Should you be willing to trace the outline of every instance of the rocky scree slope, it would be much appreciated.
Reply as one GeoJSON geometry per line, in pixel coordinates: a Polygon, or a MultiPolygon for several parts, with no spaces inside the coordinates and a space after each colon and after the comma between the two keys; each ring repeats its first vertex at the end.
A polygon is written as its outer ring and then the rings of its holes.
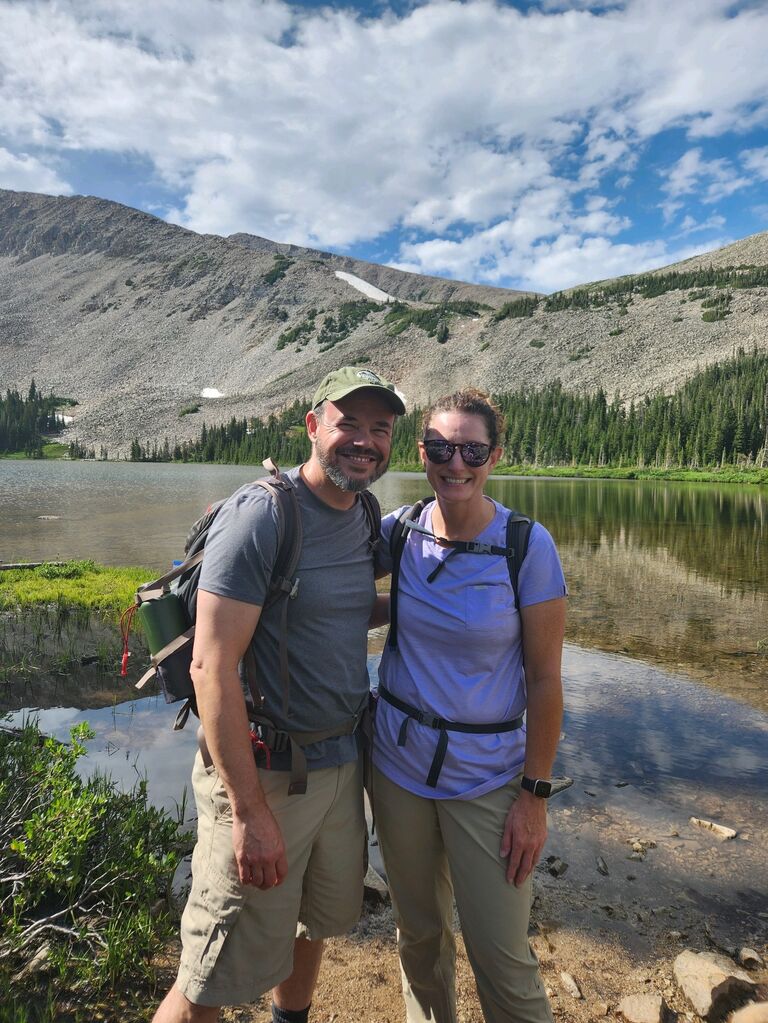
{"type": "MultiPolygon", "coordinates": [[[[704,322],[701,299],[680,290],[554,312],[522,293],[426,278],[307,250],[294,251],[263,239],[198,235],[122,205],[90,197],[55,197],[0,190],[0,388],[26,389],[32,376],[40,387],[79,400],[70,434],[89,446],[104,444],[112,455],[126,452],[134,436],[143,442],[197,436],[201,425],[275,410],[310,394],[323,374],[342,364],[365,364],[396,380],[410,402],[421,403],[456,386],[470,384],[498,391],[541,385],[558,377],[567,388],[603,389],[629,399],[678,386],[699,367],[731,355],[735,348],[768,348],[768,286],[733,289],[724,319],[704,322]],[[396,306],[372,301],[334,273],[343,265],[347,271],[406,301],[396,306]],[[224,397],[200,397],[210,387],[224,397]]],[[[768,233],[702,257],[703,265],[768,264],[768,233]]]]}

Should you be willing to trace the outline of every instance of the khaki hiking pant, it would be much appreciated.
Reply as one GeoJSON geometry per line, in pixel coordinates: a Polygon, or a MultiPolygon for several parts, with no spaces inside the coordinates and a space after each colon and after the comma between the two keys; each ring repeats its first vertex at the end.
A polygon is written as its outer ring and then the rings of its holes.
{"type": "Polygon", "coordinates": [[[403,988],[408,1023],[456,1023],[455,966],[455,941],[452,929],[454,896],[467,952],[473,970],[485,1023],[552,1023],[552,1015],[527,935],[532,894],[531,878],[519,889],[505,880],[505,863],[499,855],[504,822],[511,802],[520,794],[520,778],[474,800],[433,800],[417,796],[395,784],[374,768],[376,824],[396,918],[403,988]]]}

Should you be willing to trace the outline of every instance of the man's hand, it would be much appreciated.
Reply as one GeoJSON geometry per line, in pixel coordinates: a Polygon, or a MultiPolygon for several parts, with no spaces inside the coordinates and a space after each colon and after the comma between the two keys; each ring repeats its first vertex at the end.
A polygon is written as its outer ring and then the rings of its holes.
{"type": "Polygon", "coordinates": [[[254,886],[262,890],[267,890],[282,883],[286,876],[288,870],[283,839],[278,824],[265,802],[264,802],[259,810],[247,817],[243,817],[233,814],[233,847],[241,883],[254,886]]]}
{"type": "Polygon", "coordinates": [[[508,858],[506,877],[507,881],[519,887],[524,883],[539,860],[547,835],[546,810],[546,801],[525,791],[521,791],[520,796],[513,803],[507,815],[500,851],[501,858],[508,858]]]}

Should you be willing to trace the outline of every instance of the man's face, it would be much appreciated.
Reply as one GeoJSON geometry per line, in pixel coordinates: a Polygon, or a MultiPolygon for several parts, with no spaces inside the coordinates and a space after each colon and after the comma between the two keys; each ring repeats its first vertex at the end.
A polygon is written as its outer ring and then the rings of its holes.
{"type": "Polygon", "coordinates": [[[342,490],[356,492],[364,490],[383,475],[388,467],[395,414],[388,404],[373,391],[362,389],[336,402],[326,401],[317,412],[310,411],[306,418],[308,433],[313,445],[313,458],[317,459],[327,478],[342,490]]]}

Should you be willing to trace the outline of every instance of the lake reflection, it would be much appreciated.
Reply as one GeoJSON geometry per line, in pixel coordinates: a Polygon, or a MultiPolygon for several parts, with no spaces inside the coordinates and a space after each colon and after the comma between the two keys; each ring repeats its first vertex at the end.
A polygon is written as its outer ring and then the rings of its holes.
{"type": "MultiPolygon", "coordinates": [[[[587,651],[567,645],[564,660],[565,717],[556,770],[576,778],[578,788],[605,787],[624,781],[674,807],[691,808],[740,827],[768,820],[768,718],[694,684],[625,658],[587,651]]],[[[151,800],[175,814],[188,781],[196,745],[194,718],[182,732],[171,731],[177,708],[153,696],[113,707],[81,711],[69,708],[53,708],[37,712],[42,731],[65,740],[72,725],[86,719],[97,735],[89,744],[83,770],[99,770],[127,788],[146,775],[151,800]]],[[[369,672],[375,678],[378,657],[370,657],[369,672]]],[[[25,715],[18,711],[10,721],[18,724],[25,715]]]]}
{"type": "MultiPolygon", "coordinates": [[[[492,496],[532,516],[548,527],[558,544],[570,590],[568,639],[583,646],[624,653],[680,671],[768,711],[768,559],[764,554],[768,529],[768,495],[762,487],[622,481],[495,478],[488,482],[492,496]]],[[[254,467],[136,464],[132,463],[0,461],[0,561],[89,558],[109,564],[142,564],[161,572],[180,554],[189,525],[210,502],[224,496],[263,471],[254,467]]],[[[423,476],[389,473],[374,486],[385,512],[423,496],[428,490],[423,476]]]]}

